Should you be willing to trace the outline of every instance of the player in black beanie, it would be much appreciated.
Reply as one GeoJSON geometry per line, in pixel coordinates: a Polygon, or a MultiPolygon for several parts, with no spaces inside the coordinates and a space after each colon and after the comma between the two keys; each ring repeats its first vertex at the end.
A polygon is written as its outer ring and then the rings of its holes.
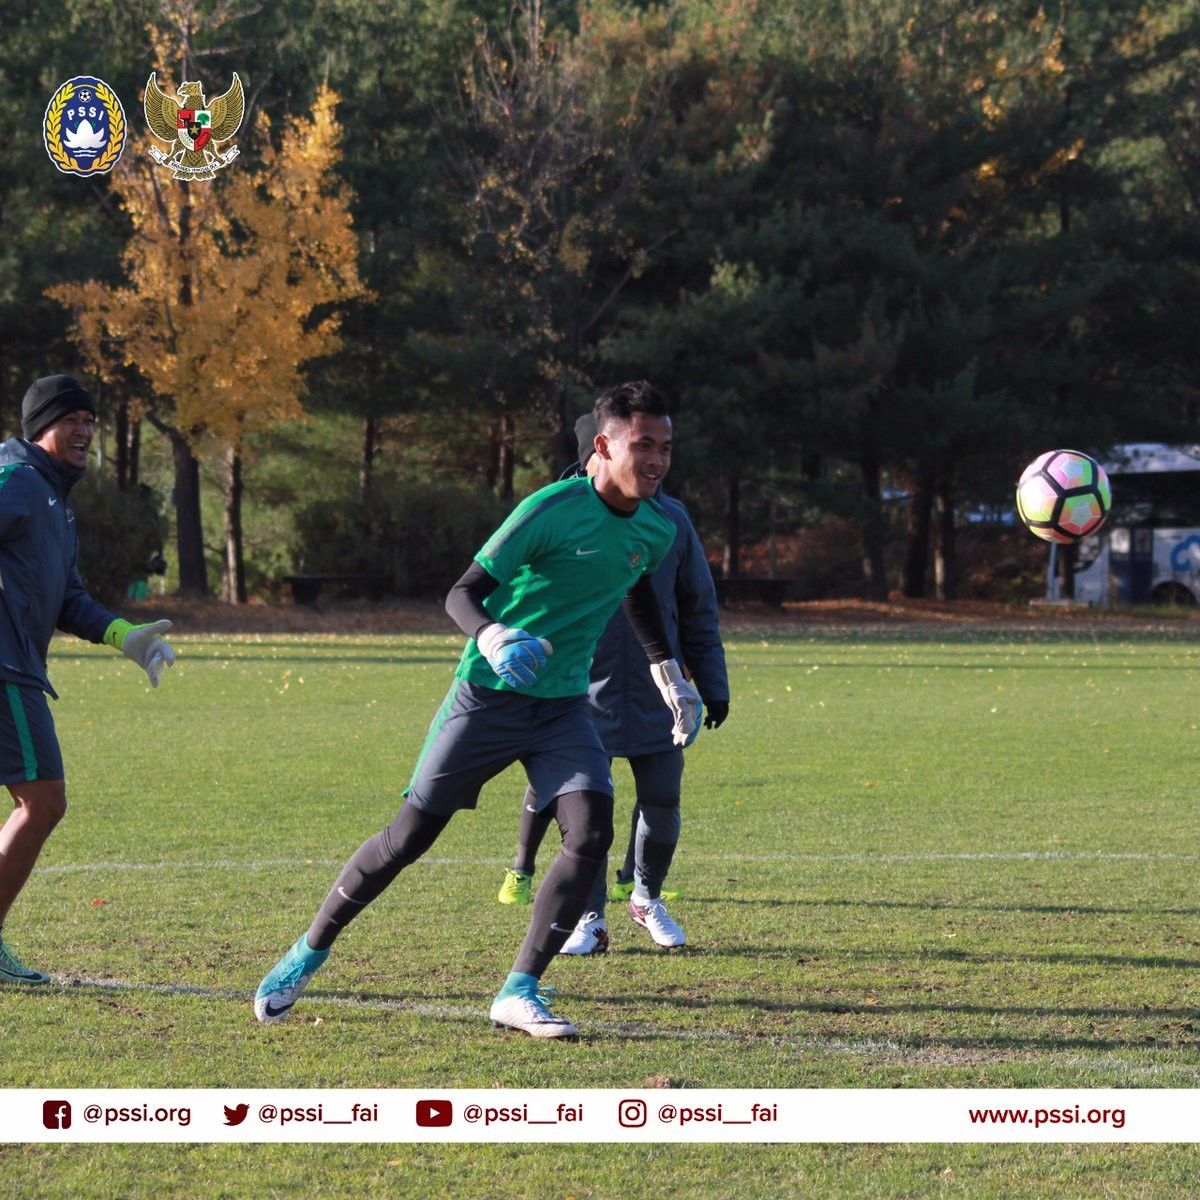
{"type": "Polygon", "coordinates": [[[39,378],[27,389],[22,402],[22,435],[27,441],[35,442],[44,429],[71,412],[84,411],[96,415],[96,408],[91,395],[75,380],[69,376],[60,374],[39,378]]]}
{"type": "MultiPolygon", "coordinates": [[[[44,844],[67,809],[64,765],[47,697],[56,695],[47,675],[47,650],[56,628],[95,643],[107,643],[141,666],[152,687],[176,657],[161,635],[172,623],[166,619],[136,626],[112,613],[89,596],[77,569],[78,539],[70,491],[84,475],[95,430],[95,405],[89,393],[69,375],[51,375],[33,383],[22,402],[22,436],[0,443],[0,577],[3,581],[0,634],[0,782],[13,799],[13,809],[0,828],[0,928],[31,873],[44,844]]],[[[0,985],[44,985],[50,976],[23,964],[0,932],[0,985]]]]}

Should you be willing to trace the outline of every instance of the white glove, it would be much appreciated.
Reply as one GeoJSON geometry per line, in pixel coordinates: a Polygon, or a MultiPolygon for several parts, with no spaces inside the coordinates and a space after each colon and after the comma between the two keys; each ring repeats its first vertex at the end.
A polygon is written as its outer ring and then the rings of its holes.
{"type": "Polygon", "coordinates": [[[105,638],[127,657],[139,665],[145,672],[152,687],[157,687],[164,668],[172,666],[175,660],[175,652],[168,642],[159,635],[173,626],[170,620],[163,619],[146,624],[130,625],[125,621],[113,622],[105,638]]]}
{"type": "Polygon", "coordinates": [[[478,647],[498,677],[514,687],[530,686],[535,682],[539,671],[545,666],[547,656],[554,652],[548,639],[535,638],[524,630],[507,627],[500,623],[493,623],[481,631],[476,639],[478,647]]]}
{"type": "Polygon", "coordinates": [[[651,674],[665,701],[672,711],[674,722],[672,736],[674,744],[684,747],[698,728],[702,711],[701,698],[696,688],[685,679],[678,663],[672,658],[650,666],[651,674]]]}

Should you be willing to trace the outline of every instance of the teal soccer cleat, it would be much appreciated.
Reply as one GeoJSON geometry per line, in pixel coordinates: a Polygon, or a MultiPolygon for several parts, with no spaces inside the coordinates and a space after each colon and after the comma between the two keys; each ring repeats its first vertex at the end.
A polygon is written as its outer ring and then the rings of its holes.
{"type": "Polygon", "coordinates": [[[312,977],[329,956],[330,950],[314,950],[309,947],[303,933],[260,983],[254,1001],[254,1014],[261,1023],[274,1023],[285,1018],[304,991],[312,977]]]}
{"type": "Polygon", "coordinates": [[[0,937],[0,983],[30,986],[44,985],[50,982],[50,977],[45,973],[28,968],[22,963],[0,937]]]}

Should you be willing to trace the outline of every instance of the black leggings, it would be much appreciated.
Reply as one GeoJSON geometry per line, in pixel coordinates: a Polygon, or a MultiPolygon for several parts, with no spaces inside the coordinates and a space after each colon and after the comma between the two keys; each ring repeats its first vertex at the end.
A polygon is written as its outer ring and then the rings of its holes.
{"type": "Polygon", "coordinates": [[[608,794],[592,792],[575,792],[558,796],[554,814],[562,834],[562,847],[538,889],[528,931],[511,970],[540,977],[548,964],[559,952],[585,910],[591,892],[598,878],[602,875],[613,836],[613,798],[608,794]]]}
{"type": "MultiPolygon", "coordinates": [[[[570,934],[583,911],[593,885],[603,868],[612,839],[613,798],[605,793],[575,792],[558,797],[556,815],[562,834],[562,849],[539,888],[528,932],[512,969],[539,977],[570,934]]],[[[328,949],[346,925],[389,886],[402,869],[419,859],[433,845],[450,820],[450,816],[431,814],[406,802],[391,825],[365,841],[346,863],[309,928],[307,942],[314,949],[328,949]]]]}

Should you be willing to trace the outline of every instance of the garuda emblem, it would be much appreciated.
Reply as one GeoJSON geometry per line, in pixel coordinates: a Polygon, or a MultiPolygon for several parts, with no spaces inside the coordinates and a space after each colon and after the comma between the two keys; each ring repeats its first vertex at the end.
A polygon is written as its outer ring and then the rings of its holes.
{"type": "Polygon", "coordinates": [[[171,144],[172,150],[165,152],[156,145],[149,150],[155,161],[171,170],[173,178],[188,181],[212,180],[216,171],[228,165],[239,153],[236,144],[221,153],[217,145],[229,140],[237,131],[244,116],[244,94],[238,75],[234,73],[231,88],[225,93],[207,103],[200,81],[182,82],[177,91],[177,98],[166,95],[157,85],[156,73],[152,71],[145,89],[144,106],[147,123],[154,136],[171,144]]]}

